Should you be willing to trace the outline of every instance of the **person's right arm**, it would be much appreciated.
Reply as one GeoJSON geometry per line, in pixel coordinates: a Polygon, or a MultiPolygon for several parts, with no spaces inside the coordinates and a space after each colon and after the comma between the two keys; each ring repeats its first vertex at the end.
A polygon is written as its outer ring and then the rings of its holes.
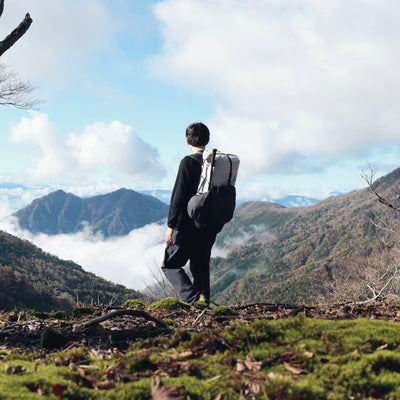
{"type": "Polygon", "coordinates": [[[186,212],[187,204],[190,198],[196,191],[196,187],[197,183],[193,176],[193,163],[197,163],[197,161],[190,157],[186,157],[181,160],[171,197],[167,224],[168,228],[165,235],[165,241],[167,245],[172,245],[172,234],[178,223],[179,217],[186,212]]]}

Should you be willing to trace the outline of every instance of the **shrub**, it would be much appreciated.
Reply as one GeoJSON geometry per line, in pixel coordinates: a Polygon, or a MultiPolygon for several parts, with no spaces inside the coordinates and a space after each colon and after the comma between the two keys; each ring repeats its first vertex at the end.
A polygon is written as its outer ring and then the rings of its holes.
{"type": "Polygon", "coordinates": [[[139,300],[135,299],[131,299],[133,300],[127,300],[123,305],[124,308],[133,309],[143,309],[147,308],[147,305],[139,300]]]}
{"type": "Polygon", "coordinates": [[[148,307],[150,308],[154,308],[167,310],[186,309],[190,309],[190,304],[186,303],[180,301],[174,297],[168,297],[164,299],[153,303],[148,307]]]}
{"type": "Polygon", "coordinates": [[[68,339],[64,336],[60,334],[50,327],[46,327],[43,331],[41,337],[40,343],[41,347],[47,348],[50,349],[63,346],[67,341],[68,339]]]}
{"type": "Polygon", "coordinates": [[[223,316],[232,315],[233,313],[233,312],[229,307],[225,306],[217,306],[217,307],[213,309],[212,314],[218,316],[223,316]]]}
{"type": "Polygon", "coordinates": [[[66,311],[58,311],[50,313],[50,317],[52,318],[59,319],[66,319],[67,315],[66,311]]]}

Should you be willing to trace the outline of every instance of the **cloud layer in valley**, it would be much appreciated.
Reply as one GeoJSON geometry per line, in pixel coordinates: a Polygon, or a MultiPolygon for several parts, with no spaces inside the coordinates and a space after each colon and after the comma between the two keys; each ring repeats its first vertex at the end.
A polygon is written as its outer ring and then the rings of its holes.
{"type": "Polygon", "coordinates": [[[356,0],[351,2],[340,0],[325,2],[317,0],[297,1],[264,1],[165,0],[156,4],[155,12],[161,24],[164,42],[162,51],[149,61],[153,75],[202,94],[212,94],[217,100],[214,114],[208,121],[213,128],[215,144],[241,154],[242,162],[241,172],[249,175],[277,171],[288,173],[301,173],[322,168],[343,158],[359,159],[367,155],[373,146],[379,144],[387,149],[398,143],[400,88],[398,40],[400,29],[396,16],[400,10],[400,4],[393,0],[383,2],[356,0]]]}
{"type": "Polygon", "coordinates": [[[162,242],[165,229],[163,225],[152,224],[136,230],[131,231],[129,235],[122,237],[116,237],[105,239],[100,235],[95,235],[88,226],[82,232],[68,235],[64,234],[52,236],[41,234],[33,234],[25,230],[19,229],[17,221],[13,218],[8,218],[0,222],[0,228],[23,239],[29,240],[46,252],[53,254],[62,259],[71,260],[82,266],[86,270],[113,282],[138,290],[144,289],[151,281],[151,270],[160,265],[164,246],[162,242]]]}

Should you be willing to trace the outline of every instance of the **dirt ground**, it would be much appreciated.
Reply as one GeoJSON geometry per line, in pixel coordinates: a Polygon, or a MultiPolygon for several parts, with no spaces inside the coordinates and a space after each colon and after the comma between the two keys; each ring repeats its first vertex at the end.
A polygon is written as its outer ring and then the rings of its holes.
{"type": "Polygon", "coordinates": [[[275,319],[291,317],[301,314],[309,318],[336,320],[348,320],[360,318],[378,319],[395,322],[400,322],[400,301],[373,302],[360,304],[328,306],[309,306],[305,305],[297,306],[262,303],[231,307],[232,315],[214,315],[211,308],[186,310],[182,309],[174,310],[162,310],[154,309],[138,312],[144,315],[115,315],[125,310],[96,310],[97,315],[65,320],[59,319],[18,319],[13,322],[12,313],[0,314],[0,322],[3,327],[0,331],[0,348],[5,350],[16,349],[23,351],[43,351],[40,341],[43,332],[46,327],[51,328],[58,336],[59,347],[87,346],[104,350],[110,348],[124,350],[137,340],[141,340],[162,335],[171,336],[175,328],[184,327],[194,332],[199,332],[207,328],[216,329],[222,329],[233,322],[239,322],[248,323],[257,319],[275,319]],[[104,321],[96,322],[95,318],[103,314],[104,321]],[[167,322],[172,327],[166,327],[163,321],[167,322]]]}

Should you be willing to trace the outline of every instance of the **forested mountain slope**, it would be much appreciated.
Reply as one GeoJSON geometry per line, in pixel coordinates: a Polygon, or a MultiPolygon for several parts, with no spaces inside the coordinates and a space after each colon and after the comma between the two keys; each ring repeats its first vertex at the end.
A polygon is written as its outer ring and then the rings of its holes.
{"type": "Polygon", "coordinates": [[[21,309],[36,309],[42,311],[61,310],[59,309],[70,310],[77,305],[77,300],[85,304],[90,304],[92,300],[97,303],[108,304],[112,299],[116,304],[120,304],[129,298],[141,298],[141,294],[133,290],[129,290],[121,285],[114,284],[85,271],[78,265],[70,261],[65,261],[44,252],[29,242],[0,231],[0,310],[21,309]]]}
{"type": "MultiPolygon", "coordinates": [[[[399,226],[398,216],[396,212],[378,202],[370,190],[366,188],[343,195],[333,196],[312,206],[293,208],[288,208],[267,202],[251,202],[242,204],[237,208],[234,219],[227,225],[218,237],[217,245],[231,251],[226,258],[213,258],[213,278],[212,293],[215,301],[225,303],[266,301],[284,303],[321,300],[330,295],[329,283],[333,288],[338,281],[362,279],[362,269],[374,259],[379,259],[378,255],[392,250],[381,243],[382,235],[388,235],[388,231],[379,228],[383,221],[392,227],[399,226]]],[[[392,193],[398,193],[400,185],[400,168],[377,181],[374,186],[378,192],[388,197],[393,197],[392,193]]],[[[365,293],[360,293],[361,298],[369,295],[365,293]]]]}

